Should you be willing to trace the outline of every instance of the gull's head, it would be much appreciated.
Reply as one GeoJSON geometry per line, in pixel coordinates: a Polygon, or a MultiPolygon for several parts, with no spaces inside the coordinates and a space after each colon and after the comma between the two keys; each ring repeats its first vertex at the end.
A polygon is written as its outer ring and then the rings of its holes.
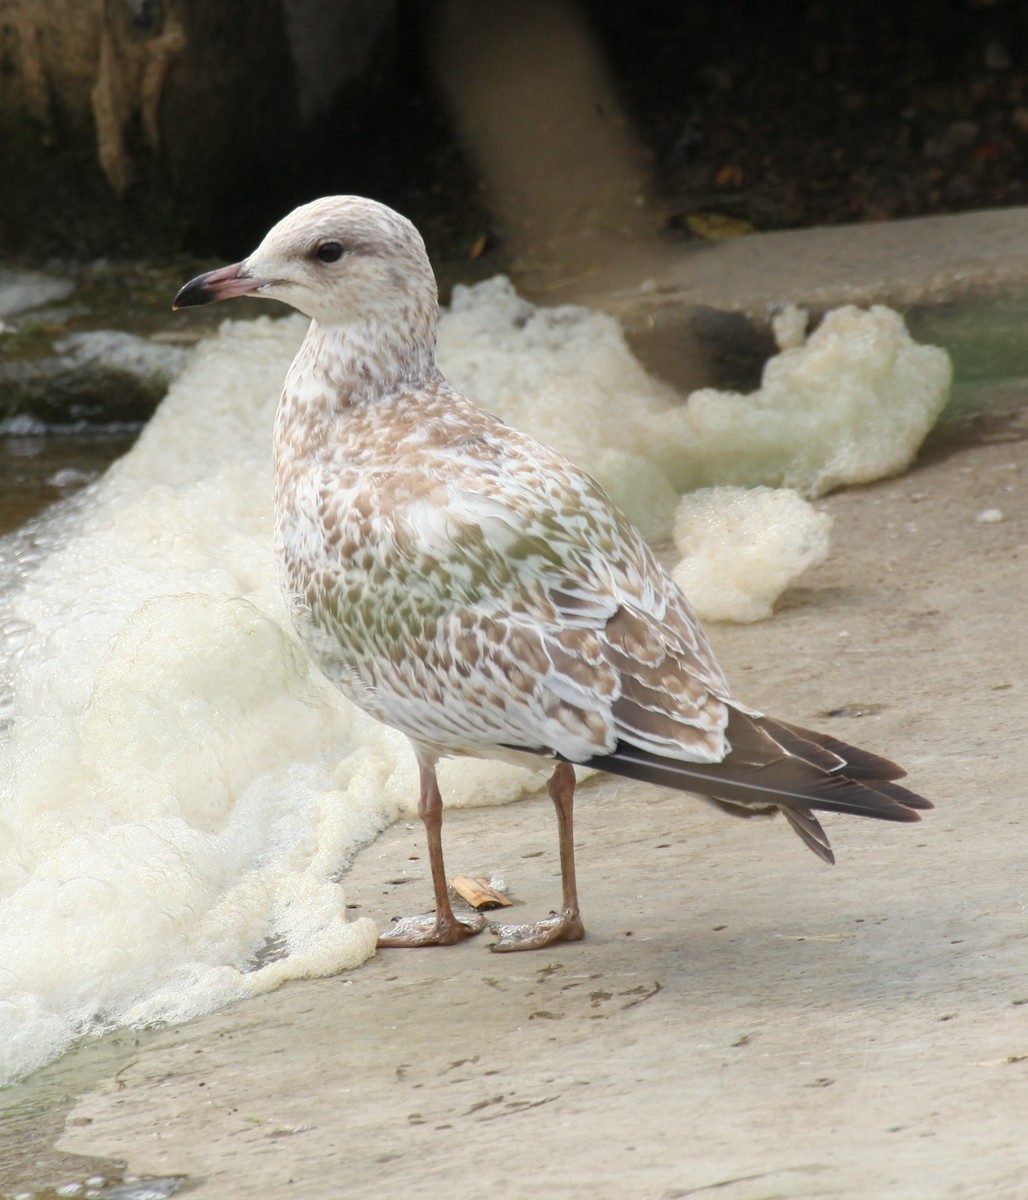
{"type": "Polygon", "coordinates": [[[369,317],[434,324],[437,302],[436,284],[422,238],[412,223],[385,205],[362,197],[338,196],[319,199],[294,210],[270,230],[256,250],[241,262],[200,275],[181,288],[172,305],[177,309],[238,296],[252,295],[280,300],[326,326],[344,326],[369,317]]]}

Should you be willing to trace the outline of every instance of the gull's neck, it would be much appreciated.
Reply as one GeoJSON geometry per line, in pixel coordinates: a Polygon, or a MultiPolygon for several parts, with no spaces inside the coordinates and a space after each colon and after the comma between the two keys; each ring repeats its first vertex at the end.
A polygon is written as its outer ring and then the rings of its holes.
{"type": "Polygon", "coordinates": [[[275,418],[274,457],[280,486],[296,473],[285,465],[289,462],[303,464],[330,447],[335,454],[346,439],[347,415],[360,411],[368,415],[395,396],[415,397],[440,377],[434,358],[437,305],[393,305],[387,313],[370,308],[342,325],[313,320],[287,375],[275,418]]]}
{"type": "Polygon", "coordinates": [[[314,319],[289,372],[289,382],[300,384],[303,391],[313,387],[329,393],[332,408],[347,408],[372,403],[403,388],[435,375],[435,331],[412,329],[406,324],[377,325],[367,317],[358,323],[343,325],[324,325],[314,319]]]}
{"type": "Polygon", "coordinates": [[[337,416],[345,409],[365,406],[439,377],[435,362],[435,313],[427,314],[420,320],[410,320],[406,312],[401,320],[381,321],[371,312],[343,325],[332,325],[313,320],[287,376],[283,399],[293,410],[294,418],[315,420],[337,416]]]}

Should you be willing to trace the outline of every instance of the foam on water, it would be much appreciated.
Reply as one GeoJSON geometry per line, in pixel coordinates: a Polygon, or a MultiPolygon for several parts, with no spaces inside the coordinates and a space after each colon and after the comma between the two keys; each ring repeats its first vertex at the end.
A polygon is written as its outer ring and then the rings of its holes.
{"type": "MultiPolygon", "coordinates": [[[[282,379],[307,323],[297,318],[227,324],[199,346],[132,452],[58,514],[2,544],[0,579],[6,593],[0,621],[0,683],[7,692],[7,728],[0,746],[0,1082],[15,1079],[63,1051],[77,1036],[121,1024],[184,1019],[299,976],[329,973],[359,963],[373,951],[376,932],[366,920],[348,921],[339,875],[358,847],[416,802],[416,770],[405,740],[349,707],[307,662],[288,627],[271,552],[270,424],[282,379]]],[[[441,328],[440,362],[452,380],[487,406],[569,452],[598,474],[649,532],[669,531],[679,489],[709,456],[729,459],[730,431],[711,433],[713,450],[690,442],[703,431],[666,386],[650,378],[629,353],[616,323],[583,309],[535,310],[501,280],[459,292],[441,328]]],[[[445,763],[441,783],[448,802],[502,802],[536,785],[536,777],[498,763],[445,763]]],[[[895,331],[868,335],[856,331],[856,357],[917,357],[895,331]]],[[[837,438],[840,425],[829,386],[799,433],[793,456],[807,462],[807,439],[826,421],[837,438]]],[[[757,464],[758,416],[738,417],[746,461],[757,464]]],[[[777,432],[764,438],[781,460],[785,418],[758,404],[777,432]]],[[[823,466],[804,469],[809,479],[828,477],[823,466]]],[[[901,378],[917,392],[912,367],[901,378]]]]}

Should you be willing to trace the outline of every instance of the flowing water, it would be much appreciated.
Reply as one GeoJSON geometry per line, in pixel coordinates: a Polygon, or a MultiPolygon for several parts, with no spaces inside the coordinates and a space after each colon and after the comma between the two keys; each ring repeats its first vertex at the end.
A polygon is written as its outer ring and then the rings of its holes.
{"type": "MultiPolygon", "coordinates": [[[[271,552],[271,423],[282,378],[306,326],[302,318],[230,322],[196,348],[165,401],[127,453],[85,486],[120,442],[33,443],[31,430],[5,442],[6,470],[23,476],[4,521],[19,525],[38,501],[61,501],[0,542],[0,1083],[16,1080],[58,1056],[84,1034],[184,1020],[297,978],[359,965],[373,950],[376,932],[365,919],[348,920],[345,869],[354,852],[416,802],[415,766],[404,739],[348,707],[305,660],[286,619],[271,552]]],[[[902,469],[945,404],[950,374],[946,355],[913,343],[893,313],[845,310],[806,343],[793,331],[755,398],[699,392],[688,405],[635,361],[614,321],[583,309],[537,310],[496,280],[457,293],[440,331],[440,363],[451,379],[486,406],[566,451],[597,475],[652,537],[669,535],[681,491],[700,483],[788,484],[808,494],[902,469]]],[[[449,803],[504,802],[537,785],[534,776],[495,763],[445,763],[440,782],[449,803]]]]}

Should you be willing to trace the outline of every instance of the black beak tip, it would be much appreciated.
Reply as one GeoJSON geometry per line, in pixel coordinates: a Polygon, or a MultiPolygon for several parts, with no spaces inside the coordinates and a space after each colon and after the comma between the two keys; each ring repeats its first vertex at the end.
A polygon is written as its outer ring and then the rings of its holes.
{"type": "Polygon", "coordinates": [[[211,291],[207,289],[205,278],[201,276],[190,281],[181,288],[173,300],[172,307],[173,311],[188,307],[193,307],[208,304],[215,298],[211,291]]]}

